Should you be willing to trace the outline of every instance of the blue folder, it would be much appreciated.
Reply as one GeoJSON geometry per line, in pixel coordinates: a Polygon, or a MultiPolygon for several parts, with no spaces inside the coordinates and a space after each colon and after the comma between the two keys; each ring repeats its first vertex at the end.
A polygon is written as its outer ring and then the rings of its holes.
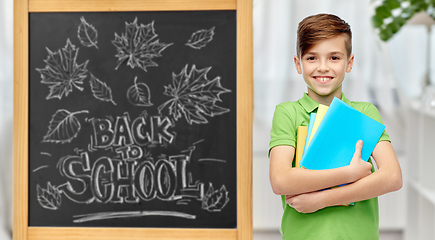
{"type": "Polygon", "coordinates": [[[308,169],[317,170],[332,169],[349,165],[355,151],[355,146],[358,140],[363,140],[363,146],[361,154],[361,158],[367,162],[386,126],[382,124],[353,108],[338,98],[334,98],[330,105],[309,146],[306,150],[301,160],[300,165],[308,169]]]}

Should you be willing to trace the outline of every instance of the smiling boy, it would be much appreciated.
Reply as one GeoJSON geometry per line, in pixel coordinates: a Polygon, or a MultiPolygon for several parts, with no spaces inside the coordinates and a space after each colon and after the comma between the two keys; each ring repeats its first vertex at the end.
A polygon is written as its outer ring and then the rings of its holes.
{"type": "Polygon", "coordinates": [[[316,112],[320,103],[329,106],[335,96],[370,117],[382,123],[380,115],[375,106],[369,103],[349,101],[342,92],[342,85],[346,73],[350,73],[353,66],[354,58],[351,42],[352,34],[349,25],[339,17],[329,14],[319,14],[305,18],[298,25],[297,54],[294,58],[296,70],[303,78],[307,85],[307,91],[300,100],[292,102],[285,102],[277,105],[273,119],[269,149],[270,157],[270,181],[275,194],[281,195],[284,211],[280,228],[283,239],[319,240],[324,239],[330,240],[337,239],[366,240],[379,239],[379,220],[377,196],[400,189],[402,185],[401,169],[388,135],[385,131],[380,138],[372,154],[378,168],[375,172],[370,159],[367,163],[360,156],[363,143],[358,141],[350,164],[344,167],[326,170],[311,170],[300,168],[294,168],[294,161],[298,126],[307,126],[309,121],[310,113],[316,112]],[[354,206],[339,206],[350,202],[355,202],[354,206]],[[343,184],[347,185],[322,191],[318,191],[343,184]]]}

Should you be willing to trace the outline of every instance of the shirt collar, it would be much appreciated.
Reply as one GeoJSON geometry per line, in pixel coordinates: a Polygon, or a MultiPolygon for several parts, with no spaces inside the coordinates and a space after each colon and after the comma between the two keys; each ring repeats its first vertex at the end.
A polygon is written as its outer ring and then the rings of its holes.
{"type": "MultiPolygon", "coordinates": [[[[309,97],[307,93],[304,93],[304,94],[302,98],[298,100],[299,102],[304,108],[308,113],[310,113],[317,109],[319,105],[319,103],[314,100],[310,97],[309,97]]],[[[341,100],[348,104],[349,105],[351,104],[350,100],[349,100],[345,97],[344,93],[342,93],[341,100]]]]}

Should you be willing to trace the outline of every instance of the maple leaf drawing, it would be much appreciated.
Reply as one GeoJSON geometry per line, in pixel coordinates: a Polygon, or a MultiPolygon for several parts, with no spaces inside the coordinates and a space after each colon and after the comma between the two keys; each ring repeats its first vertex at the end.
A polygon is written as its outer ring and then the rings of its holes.
{"type": "Polygon", "coordinates": [[[137,18],[131,23],[125,23],[125,32],[120,36],[115,32],[115,39],[111,42],[117,49],[117,54],[115,55],[118,59],[116,69],[127,60],[127,65],[133,68],[138,67],[147,72],[147,67],[152,67],[159,66],[153,60],[153,58],[162,57],[161,52],[172,44],[160,43],[154,28],[154,21],[146,25],[142,24],[138,25],[137,18]]]}
{"type": "Polygon", "coordinates": [[[221,101],[219,94],[230,92],[232,91],[221,86],[220,77],[217,77],[212,80],[207,79],[207,74],[212,67],[197,70],[194,64],[189,73],[187,64],[178,75],[172,73],[173,81],[172,85],[165,86],[165,95],[172,97],[172,98],[158,107],[160,114],[165,107],[169,108],[169,113],[176,121],[183,115],[188,123],[192,125],[194,123],[200,124],[209,123],[205,116],[209,116],[211,117],[229,112],[231,110],[216,105],[217,102],[221,101]]]}
{"type": "Polygon", "coordinates": [[[48,56],[44,61],[46,64],[45,68],[35,68],[41,75],[42,80],[41,83],[49,85],[50,92],[46,99],[56,98],[60,99],[64,96],[67,96],[72,91],[74,87],[83,92],[83,86],[82,88],[83,81],[86,77],[88,60],[83,63],[79,64],[76,62],[79,49],[74,46],[68,38],[67,40],[66,46],[60,50],[53,52],[47,48],[48,56]]]}

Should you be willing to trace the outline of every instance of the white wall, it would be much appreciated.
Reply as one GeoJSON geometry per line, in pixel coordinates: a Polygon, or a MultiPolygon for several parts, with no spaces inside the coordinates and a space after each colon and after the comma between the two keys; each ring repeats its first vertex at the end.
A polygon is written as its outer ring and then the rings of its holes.
{"type": "Polygon", "coordinates": [[[13,11],[13,0],[2,0],[0,3],[0,84],[0,161],[1,168],[0,173],[0,240],[6,240],[11,238],[12,226],[12,154],[12,111],[13,105],[12,101],[13,93],[13,11]]]}

